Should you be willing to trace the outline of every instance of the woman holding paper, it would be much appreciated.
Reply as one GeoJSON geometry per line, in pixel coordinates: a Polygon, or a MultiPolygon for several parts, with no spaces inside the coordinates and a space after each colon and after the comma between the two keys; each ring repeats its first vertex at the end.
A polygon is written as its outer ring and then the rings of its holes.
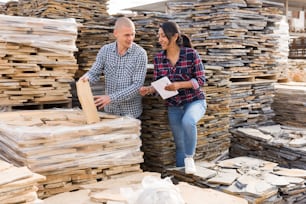
{"type": "Polygon", "coordinates": [[[181,33],[177,24],[169,21],[161,25],[158,32],[159,42],[163,50],[155,55],[154,60],[154,82],[152,82],[152,86],[145,86],[140,88],[140,94],[144,96],[156,92],[161,93],[161,90],[157,89],[160,86],[155,86],[156,82],[167,77],[171,82],[164,85],[164,89],[173,93],[177,91],[178,93],[166,99],[166,103],[168,107],[168,117],[170,126],[173,134],[176,147],[176,167],[185,167],[185,173],[195,173],[196,169],[193,158],[196,149],[197,139],[197,123],[204,115],[207,107],[204,93],[201,88],[204,86],[205,80],[204,66],[196,50],[192,49],[190,39],[181,33]]]}

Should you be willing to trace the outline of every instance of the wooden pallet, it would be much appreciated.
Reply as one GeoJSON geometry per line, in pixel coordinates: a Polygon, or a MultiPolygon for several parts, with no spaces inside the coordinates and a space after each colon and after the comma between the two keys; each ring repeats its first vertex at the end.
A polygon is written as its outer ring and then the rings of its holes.
{"type": "Polygon", "coordinates": [[[0,107],[0,112],[4,112],[20,110],[38,110],[54,108],[72,108],[72,100],[70,99],[68,100],[59,101],[40,103],[29,103],[13,105],[3,106],[0,107]]]}

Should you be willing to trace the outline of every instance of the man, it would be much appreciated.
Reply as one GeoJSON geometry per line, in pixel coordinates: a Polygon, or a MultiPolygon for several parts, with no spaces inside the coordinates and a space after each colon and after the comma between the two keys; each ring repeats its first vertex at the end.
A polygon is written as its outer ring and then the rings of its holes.
{"type": "Polygon", "coordinates": [[[88,80],[92,83],[99,81],[101,75],[103,72],[105,79],[105,95],[100,95],[94,96],[94,100],[95,104],[99,110],[104,109],[105,112],[113,114],[138,118],[142,112],[141,96],[138,91],[143,84],[145,79],[147,62],[147,55],[145,50],[134,42],[133,41],[135,37],[135,25],[129,18],[121,17],[116,21],[113,33],[116,39],[115,42],[105,45],[100,49],[97,55],[96,60],[89,71],[80,78],[80,80],[88,80]]]}

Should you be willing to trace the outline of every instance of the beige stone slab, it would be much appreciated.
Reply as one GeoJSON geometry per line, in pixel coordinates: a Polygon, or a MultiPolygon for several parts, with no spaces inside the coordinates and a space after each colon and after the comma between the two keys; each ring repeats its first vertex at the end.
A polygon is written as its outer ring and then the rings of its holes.
{"type": "Polygon", "coordinates": [[[93,204],[97,202],[90,201],[89,192],[91,191],[87,190],[78,190],[80,191],[71,192],[67,192],[63,193],[44,199],[43,202],[45,204],[93,204]]]}
{"type": "Polygon", "coordinates": [[[0,160],[0,172],[9,168],[13,166],[13,165],[9,163],[2,160],[0,160]]]}
{"type": "Polygon", "coordinates": [[[304,138],[298,138],[294,139],[289,142],[289,146],[299,148],[306,146],[306,137],[302,137],[304,138]]]}
{"type": "Polygon", "coordinates": [[[85,114],[86,118],[88,124],[99,122],[100,120],[97,109],[94,103],[93,95],[88,81],[84,81],[80,80],[76,83],[77,90],[77,94],[83,110],[85,114]]]}
{"type": "Polygon", "coordinates": [[[223,172],[219,171],[216,176],[213,177],[207,180],[208,183],[217,184],[226,185],[228,186],[232,184],[237,178],[241,176],[240,174],[236,173],[223,172]]]}
{"type": "Polygon", "coordinates": [[[255,138],[261,139],[265,141],[269,141],[273,139],[273,137],[271,135],[265,134],[260,131],[256,129],[250,128],[238,128],[238,130],[236,131],[246,134],[255,138]]]}
{"type": "Polygon", "coordinates": [[[306,170],[298,169],[292,169],[282,168],[278,168],[277,170],[273,172],[274,174],[282,176],[297,177],[302,178],[306,178],[306,170]]]}
{"type": "Polygon", "coordinates": [[[26,167],[12,167],[0,172],[0,185],[6,184],[20,179],[24,179],[32,176],[34,174],[26,167]]]}
{"type": "Polygon", "coordinates": [[[279,135],[281,132],[281,126],[279,125],[272,125],[270,126],[259,126],[261,127],[257,128],[265,133],[267,133],[273,135],[279,135]]]}
{"type": "Polygon", "coordinates": [[[131,184],[131,185],[122,186],[122,187],[114,189],[104,190],[100,192],[98,192],[90,193],[90,195],[91,199],[100,203],[102,202],[113,201],[122,202],[126,202],[127,200],[127,198],[123,195],[120,193],[121,189],[128,188],[131,190],[135,191],[139,189],[141,189],[141,184],[134,184],[136,185],[131,184]]]}
{"type": "Polygon", "coordinates": [[[289,185],[290,183],[288,179],[285,179],[287,178],[283,176],[279,176],[271,173],[265,173],[267,174],[263,174],[262,178],[267,182],[271,184],[272,185],[280,187],[289,185]]]}
{"type": "Polygon", "coordinates": [[[246,185],[245,189],[242,191],[249,195],[253,195],[258,197],[262,197],[265,194],[270,194],[270,192],[277,191],[276,187],[275,187],[263,180],[256,177],[247,175],[244,175],[239,178],[238,179],[239,182],[246,185]]]}
{"type": "Polygon", "coordinates": [[[178,185],[179,188],[182,196],[184,200],[187,204],[204,204],[202,203],[209,204],[222,204],[220,203],[228,204],[232,203],[239,204],[248,204],[247,200],[231,195],[224,193],[211,189],[196,187],[184,182],[180,182],[178,185]]]}
{"type": "Polygon", "coordinates": [[[39,174],[33,173],[33,176],[23,179],[11,182],[4,185],[0,186],[0,193],[15,189],[25,187],[27,186],[36,185],[38,182],[43,181],[47,178],[46,177],[39,174]]]}
{"type": "Polygon", "coordinates": [[[243,157],[238,157],[221,161],[218,162],[218,166],[226,168],[232,168],[251,167],[260,167],[265,170],[269,170],[272,171],[274,167],[275,167],[279,164],[272,162],[266,161],[259,159],[250,157],[246,157],[242,156],[243,157]]]}
{"type": "Polygon", "coordinates": [[[213,177],[217,175],[217,172],[213,170],[203,167],[196,165],[197,170],[195,174],[197,176],[201,177],[203,179],[208,179],[213,177]]]}
{"type": "Polygon", "coordinates": [[[151,176],[159,178],[162,176],[158,173],[152,172],[140,172],[142,173],[137,173],[116,179],[107,180],[99,182],[94,184],[84,185],[81,186],[82,189],[89,189],[92,191],[99,191],[111,188],[114,188],[126,185],[131,184],[141,183],[142,179],[146,176],[151,176]]]}

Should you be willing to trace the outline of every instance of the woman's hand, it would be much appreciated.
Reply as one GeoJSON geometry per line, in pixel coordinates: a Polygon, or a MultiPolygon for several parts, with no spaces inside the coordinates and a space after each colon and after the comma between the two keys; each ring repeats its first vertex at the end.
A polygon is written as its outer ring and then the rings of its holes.
{"type": "Polygon", "coordinates": [[[170,84],[166,86],[165,85],[165,90],[170,91],[175,91],[181,88],[180,85],[180,83],[178,82],[174,82],[170,84]]]}
{"type": "Polygon", "coordinates": [[[152,94],[156,91],[155,90],[152,86],[142,86],[139,90],[139,92],[141,96],[145,96],[151,94],[152,94]]]}

